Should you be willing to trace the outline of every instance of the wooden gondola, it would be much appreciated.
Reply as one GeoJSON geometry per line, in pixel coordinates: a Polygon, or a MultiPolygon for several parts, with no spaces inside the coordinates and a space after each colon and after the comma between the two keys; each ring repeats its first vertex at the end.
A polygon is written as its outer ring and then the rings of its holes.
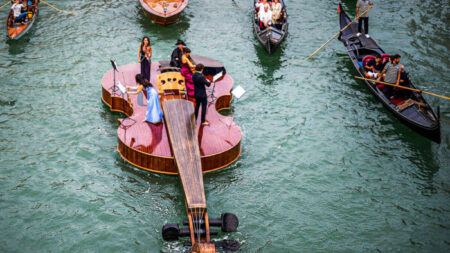
{"type": "Polygon", "coordinates": [[[36,19],[38,13],[39,1],[40,0],[33,0],[35,1],[28,0],[27,10],[28,14],[28,18],[26,22],[22,23],[16,23],[14,22],[13,11],[11,10],[8,16],[7,23],[6,21],[7,34],[8,38],[12,40],[16,40],[22,37],[26,32],[30,30],[36,19]],[[36,2],[33,6],[32,2],[36,2]]]}
{"type": "Polygon", "coordinates": [[[255,34],[259,41],[263,46],[269,54],[272,54],[279,46],[285,38],[287,34],[288,28],[288,16],[286,10],[286,6],[284,0],[280,0],[282,7],[282,11],[280,23],[275,26],[277,27],[271,27],[261,30],[258,15],[258,11],[255,6],[258,0],[254,0],[254,5],[255,9],[253,15],[253,25],[255,34]]]}
{"type": "Polygon", "coordinates": [[[209,94],[206,118],[210,125],[206,126],[200,125],[200,119],[194,120],[194,103],[186,97],[185,79],[180,72],[173,71],[168,62],[153,62],[151,66],[151,83],[155,84],[155,88],[160,96],[160,101],[164,116],[164,120],[157,124],[151,124],[143,121],[146,113],[146,108],[139,99],[139,96],[126,96],[115,84],[119,81],[126,86],[136,86],[134,76],[140,72],[140,64],[132,64],[119,67],[116,80],[116,71],[112,70],[105,74],[101,82],[102,86],[102,100],[114,111],[119,111],[125,114],[130,118],[120,119],[117,133],[119,142],[117,148],[120,155],[128,162],[142,169],[154,172],[176,175],[180,177],[185,199],[187,218],[182,224],[188,228],[180,228],[180,224],[165,224],[162,229],[163,240],[177,240],[181,237],[189,237],[191,241],[184,243],[191,248],[191,252],[215,252],[216,247],[228,251],[238,250],[240,246],[239,242],[231,240],[214,241],[210,238],[219,232],[211,227],[220,227],[222,231],[226,233],[235,231],[239,223],[237,217],[231,213],[223,213],[220,218],[214,219],[208,216],[203,180],[203,173],[220,169],[234,162],[240,156],[241,150],[240,145],[242,134],[240,127],[235,124],[232,117],[223,115],[217,112],[230,106],[233,81],[220,62],[202,56],[192,56],[194,61],[205,65],[204,76],[210,80],[215,76],[219,77],[207,90],[209,94]]]}
{"type": "Polygon", "coordinates": [[[152,22],[163,25],[168,25],[174,23],[178,21],[181,14],[188,4],[188,0],[139,0],[139,1],[145,12],[152,22]]]}
{"type": "MultiPolygon", "coordinates": [[[[431,107],[420,93],[413,91],[402,90],[401,94],[397,94],[394,98],[387,98],[383,92],[384,85],[369,81],[363,81],[372,93],[398,120],[418,133],[438,143],[441,141],[441,128],[438,107],[438,114],[436,115],[431,107]]],[[[373,59],[377,54],[382,55],[383,59],[388,59],[389,57],[371,37],[367,38],[364,34],[358,36],[358,25],[356,22],[352,24],[340,34],[339,39],[344,45],[353,64],[359,75],[364,78],[367,76],[364,67],[368,60],[373,59]]],[[[352,21],[345,11],[340,2],[338,7],[340,28],[342,29],[352,21]]],[[[409,83],[410,88],[416,88],[410,79],[406,81],[409,83]]]]}

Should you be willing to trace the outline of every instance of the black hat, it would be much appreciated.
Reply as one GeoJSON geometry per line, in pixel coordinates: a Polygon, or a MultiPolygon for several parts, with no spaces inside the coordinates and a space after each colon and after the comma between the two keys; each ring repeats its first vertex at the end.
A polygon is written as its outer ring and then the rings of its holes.
{"type": "Polygon", "coordinates": [[[186,46],[186,45],[183,40],[178,39],[176,44],[175,45],[183,44],[181,45],[185,46],[186,46]]]}

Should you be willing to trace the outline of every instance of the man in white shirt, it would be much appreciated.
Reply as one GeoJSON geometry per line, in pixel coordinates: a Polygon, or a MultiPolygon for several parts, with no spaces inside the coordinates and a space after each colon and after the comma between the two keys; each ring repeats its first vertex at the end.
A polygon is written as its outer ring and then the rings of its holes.
{"type": "Polygon", "coordinates": [[[264,6],[264,10],[261,14],[259,18],[260,18],[260,28],[263,29],[267,28],[268,26],[272,24],[272,11],[270,10],[268,5],[266,5],[264,6]]]}
{"type": "MultiPolygon", "coordinates": [[[[369,13],[367,12],[359,18],[358,28],[358,32],[357,36],[360,36],[362,32],[362,23],[364,23],[364,32],[367,38],[369,38],[370,37],[368,33],[369,31],[369,13]]],[[[359,16],[371,7],[373,6],[372,0],[359,0],[357,1],[356,10],[356,15],[359,16]]]]}
{"type": "Polygon", "coordinates": [[[22,3],[22,0],[16,0],[14,4],[12,5],[11,10],[13,10],[14,20],[15,22],[19,22],[24,21],[27,15],[27,12],[22,12],[23,9],[25,9],[25,7],[22,3]]]}

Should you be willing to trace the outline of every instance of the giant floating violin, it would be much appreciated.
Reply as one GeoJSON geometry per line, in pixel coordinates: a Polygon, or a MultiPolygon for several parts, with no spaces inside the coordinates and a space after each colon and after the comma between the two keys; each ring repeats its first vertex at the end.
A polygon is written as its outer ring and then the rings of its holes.
{"type": "Polygon", "coordinates": [[[102,86],[102,100],[114,111],[119,111],[126,114],[129,118],[119,120],[118,137],[119,142],[117,149],[120,155],[128,162],[142,169],[160,173],[179,175],[185,195],[187,214],[187,220],[182,223],[189,227],[181,230],[178,224],[168,224],[163,227],[162,232],[164,240],[176,240],[180,237],[185,236],[190,237],[190,241],[185,245],[192,246],[192,252],[215,252],[216,246],[229,250],[239,250],[239,242],[227,240],[211,243],[211,235],[215,235],[219,232],[209,228],[213,226],[220,226],[223,232],[234,232],[238,225],[238,218],[232,213],[223,213],[220,219],[209,219],[208,215],[203,183],[203,172],[213,171],[227,166],[236,160],[241,152],[240,143],[242,135],[240,128],[234,122],[232,117],[221,115],[218,111],[229,108],[232,97],[230,93],[234,82],[220,62],[202,56],[192,56],[194,62],[205,64],[204,75],[210,80],[219,73],[224,74],[208,90],[210,94],[208,98],[207,116],[208,126],[200,126],[200,119],[196,121],[194,115],[194,104],[186,98],[185,80],[179,72],[172,72],[166,61],[152,63],[151,70],[151,84],[156,83],[164,116],[164,122],[155,125],[142,121],[145,119],[146,107],[143,103],[146,99],[122,93],[116,84],[118,80],[126,86],[136,86],[134,76],[140,72],[140,64],[132,64],[119,67],[117,72],[113,69],[106,73],[101,82],[102,86]]]}

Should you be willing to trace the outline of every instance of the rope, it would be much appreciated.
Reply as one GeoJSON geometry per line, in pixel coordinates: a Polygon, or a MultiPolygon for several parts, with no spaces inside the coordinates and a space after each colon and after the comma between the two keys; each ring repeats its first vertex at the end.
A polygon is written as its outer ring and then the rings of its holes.
{"type": "Polygon", "coordinates": [[[369,11],[373,6],[369,6],[371,7],[369,8],[358,16],[351,22],[346,26],[343,28],[338,32],[324,44],[310,55],[311,56],[306,57],[303,61],[306,61],[313,57],[316,54],[328,44],[342,32],[345,30],[352,24],[357,20],[363,15],[369,11]]]}
{"type": "Polygon", "coordinates": [[[75,12],[68,11],[59,9],[56,7],[43,0],[40,1],[52,8],[58,11],[59,12],[61,12],[71,14],[75,14],[75,12]]]}
{"type": "Polygon", "coordinates": [[[0,9],[1,9],[6,6],[10,4],[10,1],[8,1],[8,2],[1,6],[0,5],[0,9]]]}

